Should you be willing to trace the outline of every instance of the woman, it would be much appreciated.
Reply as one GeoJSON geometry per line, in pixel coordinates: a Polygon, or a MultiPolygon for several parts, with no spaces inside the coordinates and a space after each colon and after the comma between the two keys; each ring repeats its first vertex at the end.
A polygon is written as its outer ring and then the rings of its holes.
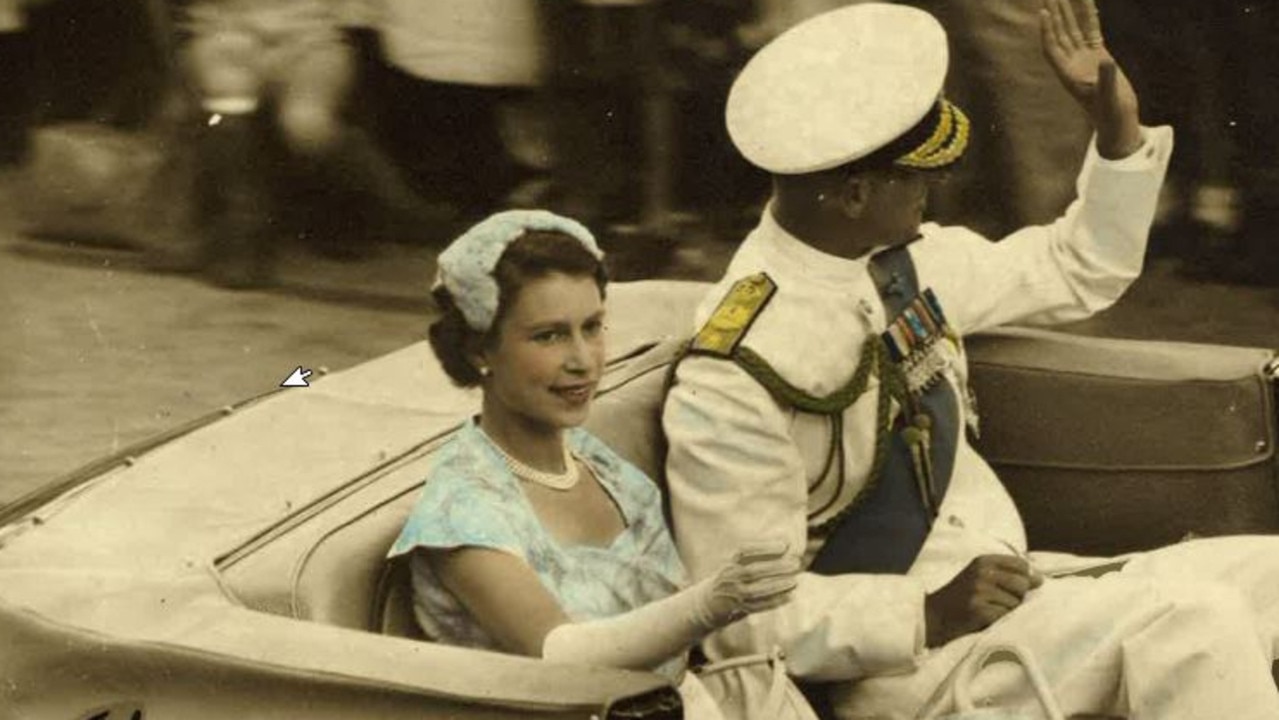
{"type": "Polygon", "coordinates": [[[659,491],[649,479],[582,428],[604,364],[604,272],[601,253],[590,233],[577,222],[542,211],[513,211],[496,214],[469,230],[440,255],[436,297],[443,314],[430,330],[431,346],[448,374],[457,384],[482,388],[482,415],[466,423],[438,453],[422,494],[390,555],[410,554],[416,618],[428,636],[439,641],[561,661],[658,670],[679,683],[689,717],[718,717],[722,715],[693,676],[684,674],[686,651],[706,634],[746,615],[787,603],[800,567],[784,545],[746,548],[715,577],[681,590],[686,577],[664,522],[659,491]]]}

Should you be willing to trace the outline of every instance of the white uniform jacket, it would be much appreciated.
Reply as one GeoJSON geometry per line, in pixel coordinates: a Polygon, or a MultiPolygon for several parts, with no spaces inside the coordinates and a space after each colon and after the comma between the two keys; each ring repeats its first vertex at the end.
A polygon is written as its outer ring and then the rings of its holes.
{"type": "MultiPolygon", "coordinates": [[[[669,441],[667,471],[677,544],[694,578],[713,574],[743,544],[780,537],[811,561],[819,547],[807,530],[850,503],[867,483],[875,435],[875,382],[844,414],[845,485],[818,478],[829,450],[829,420],[779,404],[763,386],[730,360],[693,355],[683,361],[664,409],[664,428],[669,441]]],[[[1077,182],[1078,199],[1051,225],[1025,228],[995,243],[964,228],[924,224],[921,239],[909,246],[922,290],[932,287],[952,327],[962,335],[1005,323],[1051,323],[1080,319],[1111,305],[1139,274],[1158,194],[1172,150],[1172,128],[1145,129],[1145,144],[1133,155],[1120,161],[1104,161],[1091,146],[1077,182]]],[[[1023,552],[1027,542],[1018,512],[993,471],[960,434],[951,483],[937,521],[907,575],[803,575],[793,601],[783,608],[751,616],[706,641],[712,659],[783,648],[791,671],[807,679],[840,680],[912,671],[924,653],[924,595],[946,584],[978,554],[1023,552]]],[[[885,330],[885,311],[867,268],[867,256],[850,261],[816,251],[782,229],[768,211],[737,252],[726,275],[704,301],[695,318],[699,328],[736,280],[763,270],[779,287],[740,342],[765,358],[790,383],[818,397],[844,385],[853,374],[864,340],[885,330]]],[[[966,387],[967,364],[961,348],[948,347],[947,374],[956,388],[966,387]]]]}

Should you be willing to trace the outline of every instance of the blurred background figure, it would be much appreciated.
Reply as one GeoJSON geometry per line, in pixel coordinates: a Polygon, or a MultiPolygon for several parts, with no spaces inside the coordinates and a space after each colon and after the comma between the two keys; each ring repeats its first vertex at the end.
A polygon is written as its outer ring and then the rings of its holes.
{"type": "MultiPolygon", "coordinates": [[[[367,259],[379,240],[422,245],[452,237],[461,226],[504,207],[543,207],[588,221],[624,268],[617,278],[709,273],[756,218],[769,184],[729,147],[721,116],[729,83],[755,49],[803,19],[856,0],[0,0],[0,67],[11,80],[0,108],[0,164],[24,162],[30,181],[19,184],[32,232],[63,237],[118,236],[152,250],[157,269],[201,269],[220,284],[239,286],[270,284],[282,248],[302,246],[337,259],[367,259]]],[[[1205,279],[1279,284],[1273,228],[1279,219],[1279,83],[1276,4],[1213,1],[1173,6],[1148,0],[1101,1],[1112,50],[1144,91],[1144,118],[1179,127],[1178,150],[1152,250],[1205,279]]],[[[1053,81],[1031,32],[1040,0],[900,0],[934,13],[949,28],[954,58],[946,92],[987,121],[973,128],[973,162],[962,164],[933,195],[933,217],[995,235],[1052,218],[1074,197],[1072,179],[1089,131],[1053,81]]]]}
{"type": "Polygon", "coordinates": [[[1120,0],[1099,4],[1103,19],[1114,28],[1107,43],[1131,61],[1133,79],[1146,89],[1145,114],[1178,127],[1178,148],[1172,162],[1164,225],[1156,239],[1163,241],[1154,249],[1186,260],[1186,270],[1201,277],[1279,285],[1279,251],[1271,238],[1279,213],[1279,194],[1275,169],[1279,161],[1274,129],[1279,121],[1279,53],[1273,40],[1279,28],[1279,10],[1274,3],[1211,1],[1175,5],[1144,0],[1120,0]]]}
{"type": "Polygon", "coordinates": [[[662,104],[666,96],[660,64],[662,52],[657,0],[571,0],[567,2],[542,2],[544,38],[550,52],[548,97],[553,124],[555,196],[550,199],[556,210],[595,228],[637,223],[648,202],[666,204],[669,191],[669,161],[664,148],[650,133],[667,134],[669,119],[662,104]]]}
{"type": "Polygon", "coordinates": [[[969,155],[930,199],[931,212],[940,223],[965,225],[996,239],[1018,228],[1048,222],[1059,216],[1075,195],[1074,182],[1091,133],[1087,120],[1055,79],[1048,63],[1043,60],[1038,31],[1042,0],[1010,0],[995,3],[966,0],[916,0],[910,3],[935,15],[948,30],[952,62],[945,92],[983,122],[973,125],[969,155]]]}
{"type": "Polygon", "coordinates": [[[1146,91],[1144,109],[1179,128],[1178,147],[1169,171],[1162,253],[1195,255],[1208,246],[1220,244],[1239,230],[1242,212],[1234,133],[1229,128],[1230,118],[1238,112],[1235,102],[1237,95],[1222,78],[1229,72],[1228,58],[1236,29],[1231,19],[1234,12],[1218,1],[1163,7],[1152,3],[1131,1],[1101,6],[1107,20],[1114,19],[1116,28],[1108,42],[1115,50],[1133,58],[1132,74],[1146,91]],[[1204,233],[1202,240],[1193,236],[1204,233]]]}
{"type": "MultiPolygon", "coordinates": [[[[506,205],[517,188],[547,173],[551,161],[545,124],[551,120],[536,107],[537,89],[546,79],[549,51],[541,35],[541,13],[544,0],[383,0],[379,23],[383,65],[377,87],[382,100],[378,124],[381,136],[422,194],[456,212],[459,228],[506,205]]],[[[526,202],[534,204],[544,199],[535,193],[526,202]]]]}
{"type": "Polygon", "coordinates": [[[699,231],[715,241],[737,243],[758,220],[758,210],[771,190],[768,178],[746,163],[729,141],[724,125],[724,103],[733,78],[755,50],[791,21],[777,18],[804,3],[763,2],[758,9],[735,0],[696,0],[663,5],[664,41],[663,75],[671,96],[672,114],[677,118],[667,140],[671,171],[671,202],[681,242],[695,241],[699,231]]]}
{"type": "Polygon", "coordinates": [[[356,77],[355,56],[343,28],[340,3],[330,0],[189,0],[179,23],[183,61],[206,119],[199,133],[196,188],[198,213],[204,234],[196,261],[216,283],[237,287],[270,284],[280,239],[267,236],[275,217],[270,190],[272,180],[285,186],[301,184],[325,193],[356,194],[364,207],[318,201],[309,207],[339,208],[340,216],[329,215],[330,227],[310,228],[317,248],[331,255],[357,257],[368,253],[370,237],[388,232],[385,227],[402,227],[426,233],[433,218],[400,175],[358,126],[351,125],[343,114],[356,77]],[[288,161],[296,164],[279,174],[272,173],[266,131],[277,131],[288,161]],[[386,226],[369,228],[368,218],[386,220],[386,226]],[[360,218],[362,223],[340,222],[342,216],[360,218]]]}
{"type": "Polygon", "coordinates": [[[1242,217],[1233,247],[1237,272],[1225,271],[1224,276],[1251,283],[1279,287],[1279,242],[1274,229],[1279,228],[1279,128],[1279,45],[1279,6],[1271,2],[1230,3],[1219,1],[1213,5],[1231,7],[1233,33],[1220,33],[1227,52],[1224,68],[1215,81],[1236,97],[1226,99],[1231,112],[1225,119],[1228,130],[1234,137],[1234,162],[1241,194],[1242,217]]]}
{"type": "Polygon", "coordinates": [[[6,79],[7,102],[0,106],[0,166],[14,166],[24,158],[28,143],[27,132],[33,110],[30,72],[24,72],[24,66],[30,63],[31,44],[27,30],[27,0],[0,0],[0,76],[6,79]]]}
{"type": "Polygon", "coordinates": [[[151,21],[151,0],[6,0],[2,12],[7,30],[0,33],[0,74],[5,80],[0,112],[0,153],[15,170],[10,186],[13,217],[28,234],[102,244],[122,244],[142,226],[133,209],[150,202],[149,179],[165,161],[164,151],[144,137],[162,93],[171,62],[151,21]]]}
{"type": "MultiPolygon", "coordinates": [[[[130,399],[136,429],[161,430],[150,413],[162,402],[187,395],[192,365],[219,367],[196,390],[217,407],[256,387],[243,360],[273,347],[272,366],[304,357],[315,346],[295,341],[296,295],[323,299],[302,311],[314,323],[303,333],[359,355],[408,343],[421,328],[406,322],[393,342],[377,337],[379,320],[407,307],[420,319],[423,280],[435,272],[435,252],[465,223],[504,207],[543,207],[587,219],[607,249],[613,278],[714,279],[757,218],[770,184],[729,145],[722,114],[730,82],[754,50],[804,18],[854,0],[0,0],[0,325],[0,370],[22,364],[30,379],[0,387],[0,409],[14,407],[8,435],[31,428],[67,437],[48,457],[89,459],[81,433],[95,433],[104,452],[118,437],[96,412],[70,433],[61,422],[97,392],[134,393],[136,377],[172,366],[171,393],[130,399]],[[200,270],[227,286],[276,283],[270,293],[235,294],[146,270],[200,270]],[[393,310],[349,318],[337,300],[393,310]],[[93,366],[92,382],[64,382],[93,366]]],[[[1083,333],[1269,345],[1279,336],[1279,81],[1279,3],[1272,0],[1097,0],[1112,50],[1141,90],[1147,124],[1173,123],[1178,133],[1163,221],[1155,227],[1148,268],[1119,306],[1083,333]]],[[[1077,157],[1085,132],[1063,101],[1023,23],[1032,22],[1039,0],[902,0],[938,14],[949,30],[954,60],[946,91],[985,120],[974,128],[969,152],[978,157],[933,191],[933,217],[993,233],[1050,216],[1070,200],[1077,157]]]]}
{"type": "Polygon", "coordinates": [[[755,0],[755,17],[753,22],[740,30],[753,48],[760,48],[770,40],[791,27],[811,17],[836,8],[859,4],[869,0],[755,0]]]}

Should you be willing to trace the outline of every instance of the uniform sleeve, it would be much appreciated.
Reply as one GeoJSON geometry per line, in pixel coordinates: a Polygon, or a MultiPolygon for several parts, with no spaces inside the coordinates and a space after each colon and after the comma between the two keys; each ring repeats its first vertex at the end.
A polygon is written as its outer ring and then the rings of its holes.
{"type": "MultiPolygon", "coordinates": [[[[667,473],[676,540],[682,557],[695,581],[713,574],[743,545],[770,539],[785,539],[795,553],[804,552],[807,534],[807,489],[802,460],[789,435],[791,413],[778,405],[766,390],[730,361],[692,356],[683,362],[664,408],[664,427],[669,443],[667,473]]],[[[768,651],[779,645],[786,653],[788,667],[800,677],[829,680],[846,679],[910,669],[923,649],[923,585],[906,576],[870,575],[821,576],[804,573],[791,604],[746,618],[709,638],[704,647],[714,658],[768,651]]]]}
{"type": "Polygon", "coordinates": [[[391,557],[407,553],[418,547],[429,549],[449,549],[463,547],[475,547],[498,550],[526,559],[524,549],[511,518],[504,510],[501,498],[489,488],[479,487],[456,475],[441,474],[428,480],[419,499],[390,552],[391,557]]]}
{"type": "Polygon", "coordinates": [[[1113,304],[1140,273],[1157,200],[1172,151],[1172,128],[1144,128],[1144,145],[1127,158],[1112,161],[1101,158],[1092,143],[1076,184],[1077,198],[1060,218],[1049,225],[1026,227],[995,243],[964,229],[947,229],[929,249],[914,254],[922,282],[934,288],[953,326],[964,334],[1007,323],[1048,324],[1083,319],[1113,304]]]}

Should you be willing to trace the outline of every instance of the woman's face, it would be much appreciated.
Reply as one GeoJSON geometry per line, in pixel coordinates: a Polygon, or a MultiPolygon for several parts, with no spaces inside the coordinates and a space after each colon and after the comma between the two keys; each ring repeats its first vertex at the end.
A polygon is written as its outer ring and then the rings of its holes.
{"type": "Polygon", "coordinates": [[[576,426],[585,421],[604,363],[604,310],[600,291],[593,278],[553,272],[547,276],[529,281],[519,292],[515,303],[507,309],[500,322],[495,345],[483,351],[481,360],[491,371],[484,383],[486,420],[504,425],[517,424],[534,433],[576,426]]]}

